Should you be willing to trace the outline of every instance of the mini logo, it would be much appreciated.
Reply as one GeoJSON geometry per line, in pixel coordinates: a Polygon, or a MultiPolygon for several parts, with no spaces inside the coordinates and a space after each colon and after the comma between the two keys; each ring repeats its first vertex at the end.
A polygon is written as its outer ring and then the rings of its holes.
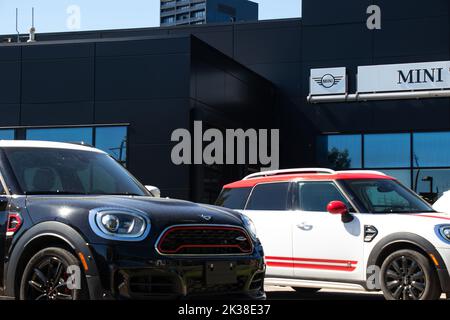
{"type": "Polygon", "coordinates": [[[340,83],[344,76],[334,76],[330,74],[325,74],[324,76],[320,78],[321,77],[313,78],[313,79],[316,83],[325,88],[330,88],[340,83]]]}
{"type": "Polygon", "coordinates": [[[212,216],[204,215],[202,214],[200,217],[207,221],[210,221],[212,218],[212,216]]]}
{"type": "Polygon", "coordinates": [[[242,242],[247,240],[244,236],[240,236],[234,239],[237,241],[238,241],[242,242]]]}

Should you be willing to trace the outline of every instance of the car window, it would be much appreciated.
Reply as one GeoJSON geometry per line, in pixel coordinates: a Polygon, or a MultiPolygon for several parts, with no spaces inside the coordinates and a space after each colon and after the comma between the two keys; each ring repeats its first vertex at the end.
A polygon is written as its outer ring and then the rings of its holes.
{"type": "Polygon", "coordinates": [[[26,186],[27,190],[34,191],[42,190],[43,186],[45,185],[46,190],[53,191],[62,189],[62,185],[60,177],[54,169],[49,167],[41,166],[43,167],[35,167],[25,168],[23,171],[23,181],[26,186]]]}
{"type": "Polygon", "coordinates": [[[246,203],[251,190],[250,186],[245,188],[239,188],[223,189],[215,203],[218,206],[224,207],[232,209],[244,209],[246,203]]]}
{"type": "Polygon", "coordinates": [[[414,193],[409,190],[395,180],[382,179],[378,180],[374,179],[365,180],[359,179],[353,180],[342,180],[342,186],[359,202],[366,212],[371,213],[408,213],[433,212],[434,210],[414,193]]]}
{"type": "Polygon", "coordinates": [[[256,185],[253,189],[246,207],[246,210],[288,210],[288,199],[289,183],[268,183],[256,185]]]}
{"type": "Polygon", "coordinates": [[[341,201],[346,204],[350,211],[353,211],[352,207],[339,190],[333,182],[303,182],[299,184],[299,206],[302,211],[323,212],[327,212],[327,205],[332,201],[341,201]]]}
{"type": "Polygon", "coordinates": [[[145,189],[125,169],[109,156],[103,153],[68,149],[46,148],[33,148],[29,147],[23,148],[8,147],[3,150],[12,168],[13,173],[18,182],[23,194],[75,194],[98,195],[104,194],[137,195],[148,195],[145,189]]]}
{"type": "Polygon", "coordinates": [[[375,186],[373,187],[369,187],[365,189],[366,196],[370,202],[372,207],[409,207],[408,201],[404,198],[399,196],[398,192],[392,191],[382,193],[378,192],[377,187],[375,186]]]}

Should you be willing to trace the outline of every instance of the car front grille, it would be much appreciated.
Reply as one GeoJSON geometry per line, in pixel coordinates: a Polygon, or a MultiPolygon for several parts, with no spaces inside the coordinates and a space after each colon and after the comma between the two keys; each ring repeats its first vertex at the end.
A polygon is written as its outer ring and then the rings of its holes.
{"type": "Polygon", "coordinates": [[[169,228],[163,233],[158,242],[157,247],[158,251],[162,254],[171,255],[221,255],[244,254],[250,254],[253,250],[253,243],[245,230],[237,227],[221,226],[210,226],[202,225],[200,226],[176,226],[169,228]]]}

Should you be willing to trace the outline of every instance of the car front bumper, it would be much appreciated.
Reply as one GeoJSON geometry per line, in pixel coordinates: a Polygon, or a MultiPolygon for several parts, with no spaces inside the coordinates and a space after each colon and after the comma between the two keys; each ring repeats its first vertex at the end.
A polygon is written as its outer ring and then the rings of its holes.
{"type": "Polygon", "coordinates": [[[444,293],[449,294],[450,294],[450,272],[448,268],[450,265],[450,249],[446,248],[437,248],[437,253],[439,254],[440,258],[439,260],[443,260],[439,263],[441,264],[437,269],[437,273],[439,277],[441,288],[444,293]]]}
{"type": "Polygon", "coordinates": [[[262,248],[255,248],[253,255],[241,256],[172,257],[154,256],[148,259],[142,256],[137,256],[123,248],[117,248],[101,245],[92,245],[95,259],[99,272],[99,277],[88,277],[87,281],[91,299],[203,299],[265,299],[264,286],[265,267],[262,248]],[[206,277],[208,265],[224,262],[232,263],[235,277],[232,281],[215,281],[211,284],[206,277]]]}

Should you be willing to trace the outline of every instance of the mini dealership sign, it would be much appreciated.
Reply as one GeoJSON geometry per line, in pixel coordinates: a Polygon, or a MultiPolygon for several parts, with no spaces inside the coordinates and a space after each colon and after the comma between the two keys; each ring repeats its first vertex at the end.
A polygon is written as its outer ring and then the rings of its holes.
{"type": "Polygon", "coordinates": [[[450,61],[439,61],[437,62],[416,63],[406,64],[396,64],[384,65],[362,66],[358,67],[357,88],[358,93],[391,92],[411,91],[420,90],[427,90],[450,89],[450,61]]]}
{"type": "Polygon", "coordinates": [[[310,80],[310,89],[311,95],[322,95],[341,94],[345,94],[347,90],[347,82],[346,67],[341,67],[339,68],[329,68],[311,69],[310,80]]]}

